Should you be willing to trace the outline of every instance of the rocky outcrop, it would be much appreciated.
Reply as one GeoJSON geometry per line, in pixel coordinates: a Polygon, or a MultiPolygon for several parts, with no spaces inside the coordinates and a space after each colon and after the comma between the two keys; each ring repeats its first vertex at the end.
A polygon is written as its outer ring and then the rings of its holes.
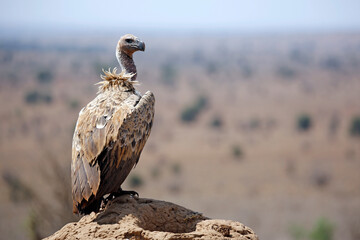
{"type": "Polygon", "coordinates": [[[161,201],[150,199],[136,198],[126,195],[117,198],[108,203],[104,210],[96,214],[94,213],[84,216],[77,222],[67,224],[61,229],[46,239],[50,240],[81,239],[149,239],[229,239],[252,240],[258,239],[253,230],[238,222],[227,220],[210,219],[199,213],[169,202],[161,201]]]}

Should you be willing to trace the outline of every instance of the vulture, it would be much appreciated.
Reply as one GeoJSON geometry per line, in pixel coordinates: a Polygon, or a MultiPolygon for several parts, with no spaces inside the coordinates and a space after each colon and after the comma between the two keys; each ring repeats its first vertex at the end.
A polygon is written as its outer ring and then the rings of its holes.
{"type": "Polygon", "coordinates": [[[133,59],[134,51],[145,51],[145,44],[135,36],[128,34],[119,39],[116,49],[116,56],[122,69],[121,73],[117,74],[117,69],[103,71],[105,75],[101,75],[102,81],[98,83],[100,85],[98,95],[80,111],[73,136],[71,169],[72,187],[73,213],[89,214],[93,211],[98,212],[105,195],[116,196],[129,193],[138,194],[133,191],[123,191],[121,185],[138,162],[140,155],[149,136],[153,122],[155,101],[153,93],[148,91],[143,95],[135,90],[137,71],[133,59]]]}

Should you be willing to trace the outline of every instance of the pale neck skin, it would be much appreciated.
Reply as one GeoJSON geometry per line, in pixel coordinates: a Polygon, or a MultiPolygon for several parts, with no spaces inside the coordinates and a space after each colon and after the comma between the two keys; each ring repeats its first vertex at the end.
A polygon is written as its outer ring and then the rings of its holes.
{"type": "Polygon", "coordinates": [[[117,59],[122,69],[126,71],[126,73],[131,73],[136,74],[130,79],[133,81],[135,81],[137,77],[137,70],[132,57],[132,53],[130,56],[124,52],[122,51],[117,51],[116,53],[117,59]]]}

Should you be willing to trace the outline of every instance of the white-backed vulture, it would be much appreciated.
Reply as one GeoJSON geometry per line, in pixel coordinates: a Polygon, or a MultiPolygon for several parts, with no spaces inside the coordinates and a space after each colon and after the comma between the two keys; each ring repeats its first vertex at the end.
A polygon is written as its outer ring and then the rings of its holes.
{"type": "Polygon", "coordinates": [[[138,161],[143,148],[150,134],[154,116],[154,95],[149,91],[142,95],[136,91],[134,86],[137,75],[136,67],[133,60],[133,52],[145,50],[145,44],[133,35],[128,34],[120,38],[116,50],[116,56],[122,69],[120,74],[116,74],[116,68],[112,71],[104,71],[105,75],[101,77],[102,79],[97,97],[89,103],[80,111],[73,136],[71,172],[72,182],[73,212],[87,214],[93,211],[98,212],[104,195],[109,194],[122,194],[121,185],[138,161]]]}

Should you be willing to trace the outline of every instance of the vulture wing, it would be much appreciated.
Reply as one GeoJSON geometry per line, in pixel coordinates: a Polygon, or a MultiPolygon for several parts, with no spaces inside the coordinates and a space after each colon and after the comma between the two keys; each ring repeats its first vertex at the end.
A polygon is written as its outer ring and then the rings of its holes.
{"type": "Polygon", "coordinates": [[[153,121],[154,113],[154,96],[151,92],[147,92],[141,97],[135,94],[130,95],[123,101],[115,100],[105,94],[101,94],[80,111],[73,138],[71,171],[72,173],[72,191],[74,207],[74,212],[86,207],[106,194],[118,190],[125,179],[131,170],[137,163],[143,148],[150,133],[153,121]]]}

